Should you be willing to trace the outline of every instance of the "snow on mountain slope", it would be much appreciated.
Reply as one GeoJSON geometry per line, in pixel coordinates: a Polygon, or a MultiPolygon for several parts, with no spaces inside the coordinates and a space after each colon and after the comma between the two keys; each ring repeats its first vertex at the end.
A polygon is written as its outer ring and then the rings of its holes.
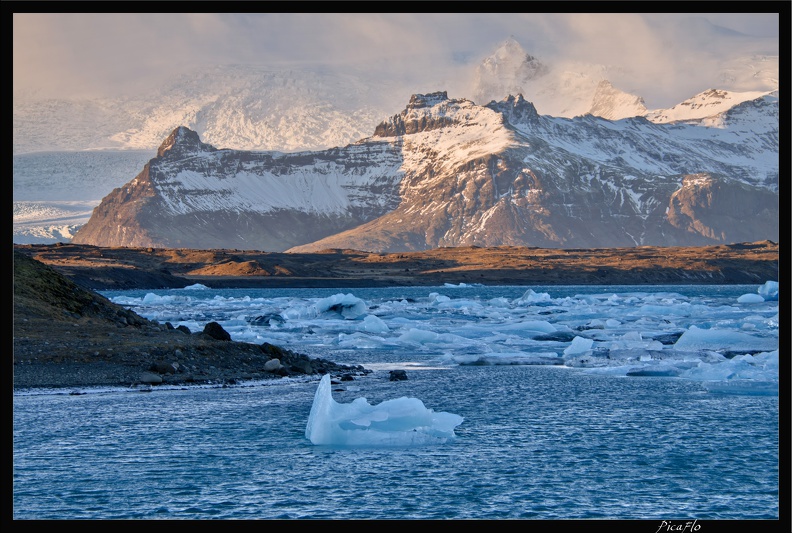
{"type": "Polygon", "coordinates": [[[777,91],[764,91],[734,92],[722,90],[710,89],[692,97],[668,109],[662,110],[657,110],[646,113],[646,118],[652,122],[660,124],[674,122],[693,121],[703,119],[712,119],[706,125],[715,127],[722,114],[741,103],[773,94],[777,97],[777,91]]]}
{"type": "Polygon", "coordinates": [[[712,127],[713,117],[697,121],[690,118],[683,123],[663,127],[641,118],[630,118],[617,121],[607,121],[590,115],[571,119],[555,117],[543,117],[539,120],[515,123],[514,127],[519,131],[566,152],[578,155],[600,164],[627,167],[641,173],[670,175],[690,172],[694,169],[728,175],[743,182],[775,190],[778,185],[778,98],[772,95],[758,94],[756,99],[721,114],[717,129],[712,127]],[[747,129],[752,135],[751,139],[743,138],[747,129]],[[736,126],[730,128],[732,116],[736,126]]]}
{"type": "Polygon", "coordinates": [[[354,226],[391,210],[398,203],[397,193],[401,172],[397,146],[383,141],[351,145],[344,148],[290,154],[278,152],[251,152],[216,148],[200,140],[196,132],[180,126],[163,142],[155,158],[149,161],[135,179],[110,193],[96,209],[90,220],[78,232],[71,242],[109,246],[147,246],[281,250],[306,238],[319,238],[354,226]]]}
{"type": "Polygon", "coordinates": [[[692,245],[727,241],[737,237],[752,240],[777,239],[778,135],[777,98],[767,95],[726,112],[720,128],[709,127],[702,122],[655,124],[641,117],[611,121],[589,115],[572,119],[540,115],[534,106],[519,95],[483,106],[439,92],[413,95],[404,110],[377,125],[372,136],[341,148],[295,153],[244,151],[217,148],[201,141],[197,133],[185,127],[176,128],[137,177],[105,198],[72,242],[105,246],[142,246],[316,251],[326,248],[349,248],[385,252],[468,245],[491,246],[602,247],[644,245],[692,245]],[[729,129],[731,119],[740,125],[754,123],[753,142],[744,142],[741,129],[729,129]],[[758,206],[749,221],[735,206],[758,206]]]}
{"type": "Polygon", "coordinates": [[[519,96],[480,107],[462,99],[435,102],[433,107],[409,108],[377,128],[378,134],[403,140],[404,176],[401,182],[401,202],[395,210],[361,226],[290,250],[297,253],[331,248],[351,248],[390,252],[448,246],[534,245],[552,247],[592,247],[688,244],[751,237],[777,239],[778,187],[777,101],[760,99],[743,113],[767,132],[754,143],[745,143],[740,131],[709,128],[702,124],[656,125],[640,117],[611,122],[590,115],[571,119],[539,115],[534,107],[519,96]],[[665,216],[675,192],[686,185],[685,175],[706,174],[706,186],[676,198],[686,204],[674,207],[680,215],[669,221],[665,216]],[[744,205],[759,206],[749,222],[731,198],[742,198],[744,205]],[[394,127],[403,117],[425,127],[421,130],[394,127]],[[685,206],[701,204],[714,195],[718,201],[697,210],[685,206]],[[464,139],[458,131],[460,122],[474,135],[464,139]],[[470,126],[486,125],[480,131],[470,126]],[[463,117],[470,122],[449,119],[463,117]]]}
{"type": "Polygon", "coordinates": [[[642,98],[616,89],[611,83],[606,80],[602,80],[597,86],[593,96],[589,113],[595,116],[611,120],[617,120],[625,118],[640,116],[645,116],[647,112],[644,102],[642,98]]]}
{"type": "Polygon", "coordinates": [[[722,65],[720,74],[713,84],[716,87],[734,92],[750,92],[755,91],[762,92],[778,90],[779,86],[779,56],[756,54],[743,56],[728,60],[722,65]]]}

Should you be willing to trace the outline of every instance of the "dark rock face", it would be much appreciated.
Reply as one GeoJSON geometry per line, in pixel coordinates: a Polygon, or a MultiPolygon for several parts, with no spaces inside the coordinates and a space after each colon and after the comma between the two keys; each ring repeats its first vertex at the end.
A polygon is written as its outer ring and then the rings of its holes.
{"type": "Polygon", "coordinates": [[[185,127],[181,126],[173,131],[160,146],[157,152],[157,157],[163,157],[167,154],[171,157],[182,157],[207,152],[212,152],[217,150],[213,147],[201,142],[197,133],[185,127]]]}
{"type": "Polygon", "coordinates": [[[390,137],[407,135],[439,129],[453,125],[455,121],[450,117],[444,116],[434,116],[423,113],[415,113],[414,110],[420,110],[441,103],[448,102],[447,93],[444,91],[425,95],[413,95],[405,110],[378,125],[374,132],[374,137],[390,137]]]}
{"type": "Polygon", "coordinates": [[[779,212],[778,195],[766,190],[754,188],[729,179],[719,179],[707,174],[685,176],[681,188],[674,192],[671,197],[667,214],[667,220],[670,225],[684,232],[689,241],[697,236],[702,244],[714,241],[727,242],[743,242],[749,236],[763,232],[768,233],[768,240],[779,241],[779,212]]]}
{"type": "Polygon", "coordinates": [[[497,102],[490,102],[487,107],[499,113],[503,114],[505,120],[509,123],[515,124],[518,123],[536,123],[539,119],[539,115],[534,105],[524,99],[522,93],[515,96],[510,95],[504,100],[497,102]]]}

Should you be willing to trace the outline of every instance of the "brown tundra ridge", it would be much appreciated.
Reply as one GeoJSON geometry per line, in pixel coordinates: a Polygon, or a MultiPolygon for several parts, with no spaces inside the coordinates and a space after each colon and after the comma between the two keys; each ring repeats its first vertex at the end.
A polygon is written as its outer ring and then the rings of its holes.
{"type": "Polygon", "coordinates": [[[778,281],[779,244],[771,241],[696,247],[644,247],[581,249],[558,249],[503,246],[490,248],[464,247],[387,254],[335,249],[312,253],[271,253],[260,251],[220,249],[212,250],[151,248],[110,248],[71,244],[37,245],[14,245],[16,250],[51,266],[72,280],[90,289],[178,288],[198,283],[214,288],[273,287],[333,287],[430,286],[448,283],[479,283],[488,285],[607,285],[682,284],[762,284],[769,280],[778,281]]]}

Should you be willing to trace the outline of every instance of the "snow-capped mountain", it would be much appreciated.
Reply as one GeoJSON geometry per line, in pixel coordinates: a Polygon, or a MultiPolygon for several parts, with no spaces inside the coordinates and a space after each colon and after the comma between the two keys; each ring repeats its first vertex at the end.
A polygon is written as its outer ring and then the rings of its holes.
{"type": "Polygon", "coordinates": [[[566,62],[550,65],[527,53],[514,38],[510,37],[490,56],[484,59],[476,70],[473,86],[473,100],[481,104],[500,100],[509,95],[522,94],[532,102],[540,114],[571,118],[588,114],[612,120],[646,115],[647,109],[642,98],[614,87],[610,79],[623,73],[621,68],[611,66],[573,62],[566,62]]]}
{"type": "Polygon", "coordinates": [[[77,233],[71,242],[109,246],[138,246],[280,250],[351,228],[392,210],[398,203],[398,183],[401,177],[399,152],[396,146],[387,142],[364,143],[322,151],[293,153],[222,150],[201,142],[196,132],[180,126],[161,145],[156,155],[132,181],[108,195],[95,210],[90,220],[77,233]]]}
{"type": "Polygon", "coordinates": [[[484,106],[440,92],[414,95],[404,110],[376,126],[373,135],[341,148],[288,154],[219,149],[201,142],[196,132],[183,127],[175,129],[137,178],[107,196],[72,242],[108,246],[143,246],[315,251],[327,248],[349,248],[386,252],[469,245],[490,246],[602,247],[644,245],[694,245],[778,238],[778,94],[768,93],[721,113],[718,127],[707,126],[706,120],[657,125],[642,117],[611,121],[589,115],[572,119],[540,115],[532,104],[515,95],[484,106]],[[743,135],[750,124],[751,136],[743,135]]]}
{"type": "MultiPolygon", "coordinates": [[[[241,65],[204,68],[178,77],[144,95],[112,99],[74,100],[40,99],[34,94],[13,94],[13,118],[14,242],[26,243],[67,241],[85,223],[102,196],[126,183],[152,156],[163,139],[181,125],[197,132],[203,141],[219,148],[289,152],[326,149],[347,145],[370,134],[382,119],[398,111],[409,96],[386,72],[374,78],[352,68],[334,70],[312,66],[291,67],[241,65]]],[[[508,39],[476,67],[474,86],[461,94],[481,105],[501,100],[509,94],[524,94],[542,115],[571,118],[588,114],[613,120],[639,116],[656,123],[692,122],[717,127],[727,110],[742,103],[752,101],[778,87],[778,57],[759,56],[741,57],[726,63],[714,87],[671,108],[648,110],[642,98],[617,88],[611,80],[623,74],[617,67],[564,63],[550,64],[528,54],[514,39],[508,39]]],[[[755,125],[747,121],[742,127],[748,135],[755,125]]],[[[729,128],[738,128],[733,118],[729,128]]]]}
{"type": "Polygon", "coordinates": [[[660,124],[674,122],[699,121],[703,119],[709,119],[705,124],[709,126],[716,126],[729,110],[744,102],[756,100],[769,93],[765,91],[734,92],[714,89],[710,89],[692,97],[669,109],[647,112],[643,115],[652,122],[660,124]]]}

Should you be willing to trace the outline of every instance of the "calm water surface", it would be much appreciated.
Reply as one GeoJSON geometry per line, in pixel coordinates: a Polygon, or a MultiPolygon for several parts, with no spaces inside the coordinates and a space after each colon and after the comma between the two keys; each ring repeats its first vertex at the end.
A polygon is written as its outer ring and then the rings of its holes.
{"type": "Polygon", "coordinates": [[[702,519],[773,519],[778,517],[778,396],[713,395],[694,382],[662,378],[617,378],[587,374],[564,368],[525,366],[492,366],[410,371],[408,381],[390,382],[383,370],[346,386],[353,389],[333,394],[342,403],[364,395],[372,404],[399,396],[420,397],[429,408],[461,414],[465,419],[454,442],[441,446],[398,449],[342,449],[314,446],[303,436],[317,382],[292,382],[245,387],[139,392],[122,391],[77,395],[35,395],[14,397],[14,519],[149,519],[153,518],[284,519],[477,519],[562,518],[659,519],[686,517],[702,519]]]}

